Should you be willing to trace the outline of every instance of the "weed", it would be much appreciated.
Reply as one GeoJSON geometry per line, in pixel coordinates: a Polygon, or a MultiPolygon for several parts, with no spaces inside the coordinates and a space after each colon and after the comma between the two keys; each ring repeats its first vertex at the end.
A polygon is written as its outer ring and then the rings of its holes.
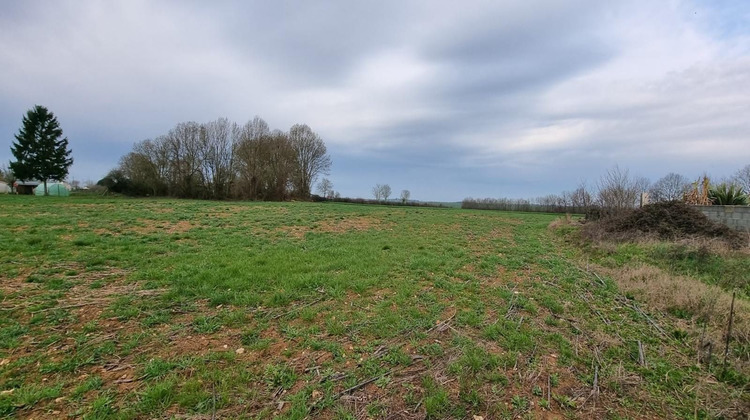
{"type": "Polygon", "coordinates": [[[527,410],[528,408],[529,403],[527,399],[523,397],[518,395],[514,395],[511,400],[511,403],[515,411],[523,412],[527,410]]]}
{"type": "Polygon", "coordinates": [[[160,382],[157,382],[146,387],[142,393],[138,408],[141,412],[148,413],[152,413],[156,411],[161,410],[169,406],[175,400],[176,385],[175,380],[171,379],[160,382]]]}
{"type": "Polygon", "coordinates": [[[478,408],[483,404],[483,400],[475,387],[468,386],[466,387],[462,387],[459,393],[459,398],[462,402],[470,407],[474,408],[478,408]]]}
{"type": "Polygon", "coordinates": [[[271,365],[267,365],[264,374],[264,379],[267,384],[272,387],[280,387],[286,389],[291,388],[297,380],[297,376],[292,367],[286,364],[273,364],[271,365]]]}
{"type": "Polygon", "coordinates": [[[552,398],[559,404],[561,408],[566,409],[576,409],[576,404],[575,400],[570,397],[566,395],[557,394],[553,393],[552,398]]]}
{"type": "Polygon", "coordinates": [[[11,349],[17,347],[19,343],[21,336],[28,332],[28,328],[27,328],[16,322],[12,322],[11,324],[0,328],[0,348],[5,349],[11,349]]]}
{"type": "Polygon", "coordinates": [[[151,378],[156,379],[164,377],[169,372],[176,367],[176,364],[164,360],[162,359],[156,358],[148,361],[144,367],[142,376],[145,378],[151,378]]]}
{"type": "Polygon", "coordinates": [[[103,381],[101,377],[97,376],[93,376],[86,379],[84,382],[77,386],[75,388],[72,392],[72,398],[81,398],[85,394],[90,391],[99,389],[103,386],[103,381]]]}
{"type": "Polygon", "coordinates": [[[448,415],[452,409],[452,405],[449,398],[447,391],[440,389],[436,389],[426,394],[424,401],[424,405],[427,419],[443,418],[443,417],[448,415]]]}
{"type": "Polygon", "coordinates": [[[192,323],[193,330],[198,333],[204,334],[208,334],[213,333],[220,329],[222,325],[218,317],[214,316],[197,316],[192,323]]]}
{"type": "Polygon", "coordinates": [[[29,407],[33,406],[39,402],[45,400],[55,399],[61,395],[63,384],[44,386],[42,385],[30,385],[21,387],[9,396],[4,396],[0,397],[0,411],[6,414],[10,414],[20,407],[29,407]]]}
{"type": "Polygon", "coordinates": [[[213,398],[212,393],[208,392],[208,386],[201,381],[196,379],[192,379],[185,381],[181,386],[177,398],[177,402],[180,406],[195,412],[206,412],[213,409],[213,398]]]}
{"type": "Polygon", "coordinates": [[[549,378],[551,387],[557,387],[559,384],[559,375],[556,373],[552,374],[551,374],[549,378]]]}
{"type": "Polygon", "coordinates": [[[114,398],[111,394],[107,393],[96,398],[91,404],[87,413],[82,417],[86,420],[94,420],[111,418],[115,411],[113,406],[114,402],[114,398]]]}

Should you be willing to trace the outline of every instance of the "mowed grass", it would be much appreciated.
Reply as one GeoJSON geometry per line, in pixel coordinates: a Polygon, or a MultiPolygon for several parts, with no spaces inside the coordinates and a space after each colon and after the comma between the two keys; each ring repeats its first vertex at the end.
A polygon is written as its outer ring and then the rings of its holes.
{"type": "Polygon", "coordinates": [[[650,310],[644,303],[623,295],[613,280],[599,278],[586,267],[580,252],[564,242],[564,235],[549,229],[553,215],[315,203],[257,203],[83,198],[5,197],[0,203],[0,416],[46,418],[445,418],[580,418],[732,417],[748,408],[746,371],[729,369],[730,374],[717,375],[718,364],[696,363],[696,331],[668,313],[650,310]],[[639,364],[638,343],[644,347],[647,364],[639,364]]]}

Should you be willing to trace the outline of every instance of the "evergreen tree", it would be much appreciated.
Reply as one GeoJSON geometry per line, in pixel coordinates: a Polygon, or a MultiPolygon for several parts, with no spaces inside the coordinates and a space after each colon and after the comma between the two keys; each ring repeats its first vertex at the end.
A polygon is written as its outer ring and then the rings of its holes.
{"type": "Polygon", "coordinates": [[[62,137],[63,132],[55,116],[45,107],[37,105],[32,109],[28,110],[23,119],[23,126],[15,136],[16,141],[11,145],[11,151],[17,160],[10,163],[10,168],[17,178],[21,180],[41,179],[44,183],[45,195],[48,195],[47,180],[61,181],[68,175],[68,171],[73,162],[71,152],[68,148],[68,139],[62,137]]]}

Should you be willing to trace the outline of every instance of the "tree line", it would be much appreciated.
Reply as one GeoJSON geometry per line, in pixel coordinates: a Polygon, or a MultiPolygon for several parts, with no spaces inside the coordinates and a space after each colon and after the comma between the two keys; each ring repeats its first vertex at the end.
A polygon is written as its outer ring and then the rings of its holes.
{"type": "Polygon", "coordinates": [[[294,198],[309,199],[312,186],[319,175],[328,174],[332,163],[322,138],[305,124],[295,124],[288,131],[272,130],[262,118],[256,117],[243,125],[221,118],[207,123],[185,122],[178,124],[164,135],[136,143],[131,152],[122,157],[117,167],[98,183],[112,191],[132,195],[166,196],[184,198],[223,199],[227,198],[276,201],[294,198]]]}
{"type": "Polygon", "coordinates": [[[467,198],[462,201],[462,208],[560,213],[570,213],[589,214],[592,210],[613,212],[636,207],[644,202],[649,203],[682,200],[689,200],[695,191],[701,190],[706,199],[704,203],[696,203],[691,204],[716,204],[747,205],[750,188],[750,165],[746,165],[731,177],[711,183],[706,174],[693,181],[681,174],[669,173],[652,184],[647,178],[632,175],[629,170],[617,166],[605,172],[592,187],[583,181],[575,190],[529,199],[490,198],[467,198]]]}

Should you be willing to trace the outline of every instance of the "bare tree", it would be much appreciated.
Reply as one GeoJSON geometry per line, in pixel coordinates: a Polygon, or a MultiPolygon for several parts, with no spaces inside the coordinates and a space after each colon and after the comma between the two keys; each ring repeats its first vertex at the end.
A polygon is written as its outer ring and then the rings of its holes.
{"type": "Polygon", "coordinates": [[[750,163],[735,173],[732,178],[732,182],[742,188],[745,192],[750,193],[750,163]]]}
{"type": "Polygon", "coordinates": [[[136,195],[157,195],[155,167],[146,155],[134,151],[127,154],[120,159],[119,168],[119,172],[123,178],[129,180],[128,189],[125,193],[136,195]]]}
{"type": "Polygon", "coordinates": [[[293,182],[295,187],[296,193],[302,197],[309,197],[310,193],[311,187],[317,177],[322,174],[328,174],[331,166],[331,160],[327,153],[326,147],[322,139],[306,125],[296,124],[290,128],[289,138],[293,148],[296,153],[297,165],[295,176],[293,182]]]}
{"type": "Polygon", "coordinates": [[[376,201],[381,201],[383,196],[383,185],[379,184],[377,184],[373,187],[372,192],[374,197],[376,201]]]}
{"type": "Polygon", "coordinates": [[[391,188],[388,184],[384,184],[383,186],[382,184],[381,194],[383,201],[387,201],[391,194],[392,193],[391,188]]]}
{"type": "Polygon", "coordinates": [[[169,168],[169,179],[168,186],[170,195],[181,197],[195,198],[199,196],[199,189],[203,186],[200,156],[201,132],[201,126],[194,122],[180,123],[165,136],[169,168]]]}
{"type": "Polygon", "coordinates": [[[258,151],[260,160],[263,164],[260,169],[256,187],[259,194],[259,198],[263,200],[275,200],[275,201],[287,199],[289,195],[289,186],[293,181],[297,169],[295,150],[287,134],[279,130],[274,130],[271,134],[261,137],[258,141],[258,151]]]}
{"type": "Polygon", "coordinates": [[[400,196],[400,197],[402,204],[405,204],[410,198],[410,191],[408,190],[402,190],[400,196]]]}
{"type": "Polygon", "coordinates": [[[588,189],[586,182],[584,181],[579,184],[579,185],[570,195],[571,206],[579,210],[577,211],[585,211],[591,207],[593,203],[593,199],[591,194],[588,189]]]}
{"type": "Polygon", "coordinates": [[[270,135],[271,131],[267,123],[257,115],[253,120],[247,122],[245,125],[233,132],[235,153],[235,169],[239,178],[236,187],[236,196],[253,199],[259,199],[259,186],[262,169],[265,164],[262,159],[261,152],[261,139],[270,135]]]}
{"type": "Polygon", "coordinates": [[[600,206],[616,211],[636,207],[641,193],[647,190],[649,184],[648,179],[632,177],[627,169],[620,169],[618,165],[607,171],[600,179],[598,183],[598,201],[600,206]]]}
{"type": "Polygon", "coordinates": [[[323,178],[318,185],[317,189],[321,196],[324,197],[329,198],[333,198],[333,186],[332,182],[328,179],[327,178],[323,178]]]}
{"type": "Polygon", "coordinates": [[[226,198],[229,194],[234,175],[233,167],[234,157],[233,133],[237,130],[236,124],[232,123],[227,118],[222,118],[202,125],[201,129],[200,150],[199,149],[203,184],[208,198],[221,199],[226,198]]]}
{"type": "Polygon", "coordinates": [[[690,188],[691,183],[685,176],[675,173],[669,173],[654,183],[649,190],[649,197],[652,202],[658,202],[682,200],[690,188]]]}
{"type": "MultiPolygon", "coordinates": [[[[120,165],[114,172],[122,182],[117,184],[129,190],[125,193],[140,194],[167,195],[182,197],[219,199],[233,197],[267,200],[287,200],[293,193],[309,198],[310,186],[320,174],[327,173],[331,165],[325,146],[319,136],[303,124],[293,126],[290,134],[277,130],[271,132],[267,123],[258,116],[241,127],[224,118],[203,124],[191,122],[178,124],[164,136],[136,143],[132,151],[121,158],[120,165]]],[[[326,195],[331,196],[333,192],[331,186],[326,195]]]]}

